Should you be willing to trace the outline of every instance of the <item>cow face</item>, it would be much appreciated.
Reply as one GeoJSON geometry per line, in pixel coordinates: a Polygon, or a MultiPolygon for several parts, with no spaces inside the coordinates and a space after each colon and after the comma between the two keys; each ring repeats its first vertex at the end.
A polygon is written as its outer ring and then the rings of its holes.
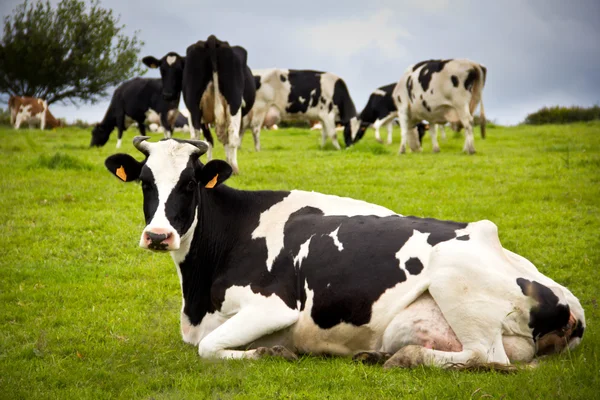
{"type": "MultiPolygon", "coordinates": [[[[361,139],[357,136],[361,133],[361,123],[356,117],[352,117],[349,122],[345,125],[344,130],[344,138],[346,147],[349,147],[358,140],[361,139]]],[[[362,133],[364,134],[364,130],[362,133]]]]}
{"type": "Polygon", "coordinates": [[[174,52],[170,52],[159,60],[151,56],[143,57],[143,63],[150,68],[158,68],[161,74],[163,89],[163,96],[166,101],[173,101],[178,100],[182,90],[183,72],[185,64],[185,58],[180,56],[174,52]]]}
{"type": "Polygon", "coordinates": [[[139,243],[142,248],[153,250],[172,251],[178,250],[183,242],[191,241],[192,234],[198,221],[199,206],[203,191],[212,190],[226,180],[233,173],[231,168],[225,161],[215,160],[203,165],[198,158],[208,150],[208,144],[204,141],[167,139],[154,143],[146,142],[147,137],[135,137],[133,143],[147,157],[141,162],[126,154],[115,154],[106,159],[105,164],[108,170],[125,182],[140,181],[143,193],[143,207],[146,223],[139,243]]]}
{"type": "Polygon", "coordinates": [[[523,278],[518,278],[517,283],[521,288],[522,292],[532,300],[528,325],[532,330],[532,336],[536,344],[536,355],[542,355],[558,353],[568,347],[572,349],[578,345],[585,329],[585,319],[583,309],[577,299],[565,288],[557,286],[549,286],[523,278]]]}
{"type": "Polygon", "coordinates": [[[100,147],[105,145],[109,139],[109,136],[112,130],[109,130],[105,127],[99,124],[96,124],[92,131],[92,136],[90,144],[90,147],[100,147]]]}

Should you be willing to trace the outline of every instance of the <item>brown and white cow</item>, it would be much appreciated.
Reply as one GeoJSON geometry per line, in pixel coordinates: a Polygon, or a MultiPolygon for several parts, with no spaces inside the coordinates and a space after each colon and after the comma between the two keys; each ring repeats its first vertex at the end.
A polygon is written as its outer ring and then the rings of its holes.
{"type": "MultiPolygon", "coordinates": [[[[424,119],[433,124],[441,124],[459,122],[465,127],[465,140],[463,151],[471,154],[475,153],[473,133],[473,114],[480,102],[482,138],[485,134],[485,118],[482,99],[482,93],[486,77],[487,69],[479,63],[464,59],[449,59],[445,60],[429,60],[420,62],[409,67],[404,73],[394,89],[392,96],[397,109],[401,127],[401,134],[402,138],[399,153],[405,153],[407,137],[409,145],[412,151],[420,151],[420,144],[414,127],[424,119]]],[[[433,134],[434,149],[438,146],[433,134]]]]}
{"type": "Polygon", "coordinates": [[[34,124],[39,122],[41,130],[45,129],[46,125],[51,128],[62,126],[62,123],[53,116],[49,110],[47,102],[39,98],[22,96],[11,96],[8,103],[11,114],[11,125],[13,125],[15,129],[19,129],[21,124],[24,122],[28,123],[30,128],[33,128],[34,124]]]}

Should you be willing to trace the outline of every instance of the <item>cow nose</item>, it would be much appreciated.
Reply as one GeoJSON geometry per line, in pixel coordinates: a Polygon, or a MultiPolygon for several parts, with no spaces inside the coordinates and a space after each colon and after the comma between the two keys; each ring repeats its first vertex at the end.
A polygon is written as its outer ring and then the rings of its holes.
{"type": "Polygon", "coordinates": [[[173,233],[168,231],[158,230],[152,231],[146,231],[144,234],[144,239],[148,248],[155,250],[167,250],[172,243],[173,233]]]}

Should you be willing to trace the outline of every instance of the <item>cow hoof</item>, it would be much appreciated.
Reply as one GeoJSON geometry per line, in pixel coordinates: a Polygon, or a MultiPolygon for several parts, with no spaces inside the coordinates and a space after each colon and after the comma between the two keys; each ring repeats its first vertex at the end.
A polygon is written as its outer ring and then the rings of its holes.
{"type": "Polygon", "coordinates": [[[257,347],[256,352],[257,358],[271,357],[275,357],[282,358],[289,361],[294,361],[298,359],[297,355],[293,353],[289,350],[283,346],[278,345],[271,347],[257,347]]]}
{"type": "Polygon", "coordinates": [[[438,153],[440,152],[440,148],[436,146],[436,147],[433,148],[433,153],[438,153]]]}
{"type": "Polygon", "coordinates": [[[404,347],[397,352],[390,358],[386,361],[383,367],[384,369],[388,369],[397,367],[404,368],[410,368],[425,364],[422,352],[422,346],[410,345],[404,347]]]}
{"type": "Polygon", "coordinates": [[[352,359],[355,361],[371,365],[382,364],[386,361],[392,356],[390,353],[382,352],[371,352],[366,351],[360,352],[355,354],[352,359]]]}
{"type": "Polygon", "coordinates": [[[403,146],[401,146],[399,150],[398,154],[405,154],[406,152],[406,148],[403,146]]]}
{"type": "Polygon", "coordinates": [[[383,143],[382,139],[378,138],[375,139],[378,143],[383,144],[383,143]]]}

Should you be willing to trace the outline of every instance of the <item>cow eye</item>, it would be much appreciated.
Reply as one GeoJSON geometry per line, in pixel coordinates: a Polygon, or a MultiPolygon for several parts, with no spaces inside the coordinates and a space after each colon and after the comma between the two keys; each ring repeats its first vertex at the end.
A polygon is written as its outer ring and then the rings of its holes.
{"type": "Polygon", "coordinates": [[[191,180],[190,180],[187,185],[186,190],[191,192],[197,189],[197,183],[195,181],[191,180]]]}

